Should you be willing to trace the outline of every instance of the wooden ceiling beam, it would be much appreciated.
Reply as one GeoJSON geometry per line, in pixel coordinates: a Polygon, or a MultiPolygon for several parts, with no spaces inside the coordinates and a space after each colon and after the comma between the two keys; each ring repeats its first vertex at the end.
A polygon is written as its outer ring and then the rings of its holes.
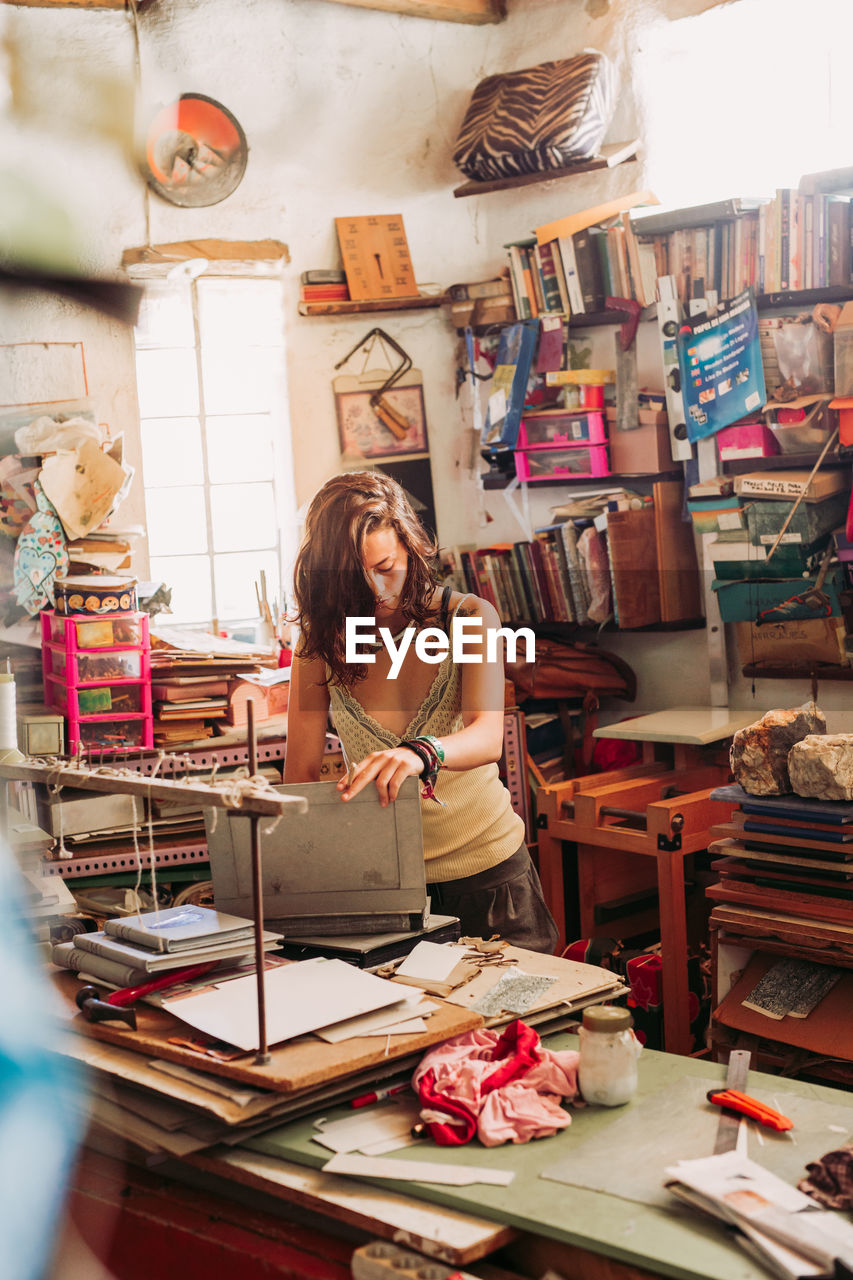
{"type": "Polygon", "coordinates": [[[492,24],[501,22],[506,16],[506,0],[331,0],[329,2],[392,13],[474,25],[492,24]]]}

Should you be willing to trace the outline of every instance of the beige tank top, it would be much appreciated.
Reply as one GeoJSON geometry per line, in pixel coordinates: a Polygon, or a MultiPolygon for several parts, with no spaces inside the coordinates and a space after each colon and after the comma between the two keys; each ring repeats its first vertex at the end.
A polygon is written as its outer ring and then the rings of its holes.
{"type": "MultiPolygon", "coordinates": [[[[427,883],[442,882],[475,875],[509,858],[524,841],[524,823],[511,806],[510,795],[500,780],[497,764],[491,763],[462,771],[440,770],[435,790],[444,807],[429,799],[422,799],[423,836],[427,883]]],[[[337,685],[329,685],[330,701],[335,727],[349,762],[358,762],[372,752],[398,746],[403,739],[425,734],[442,738],[463,728],[461,709],[461,668],[452,662],[452,652],[436,667],[436,674],[426,696],[402,735],[398,736],[380,725],[364,708],[350,689],[337,685]]],[[[452,631],[456,609],[449,623],[452,631]]]]}

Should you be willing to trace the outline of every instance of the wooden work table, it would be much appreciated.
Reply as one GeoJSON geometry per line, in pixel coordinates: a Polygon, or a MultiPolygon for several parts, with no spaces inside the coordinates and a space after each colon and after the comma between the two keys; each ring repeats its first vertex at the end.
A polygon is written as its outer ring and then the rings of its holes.
{"type": "MultiPolygon", "coordinates": [[[[553,1137],[523,1145],[485,1149],[476,1141],[461,1148],[440,1148],[429,1142],[392,1153],[393,1160],[423,1159],[447,1164],[462,1163],[515,1172],[508,1187],[473,1185],[467,1187],[330,1177],[318,1171],[330,1154],[311,1140],[312,1118],[298,1120],[234,1148],[217,1148],[157,1168],[156,1173],[254,1207],[273,1204],[285,1219],[295,1208],[310,1209],[333,1237],[358,1227],[355,1243],[375,1237],[393,1240],[459,1266],[485,1256],[522,1276],[538,1278],[548,1266],[575,1280],[636,1280],[657,1276],[688,1280],[766,1280],[767,1272],[737,1247],[723,1226],[683,1208],[661,1190],[664,1165],[679,1157],[711,1154],[718,1113],[705,1099],[704,1089],[724,1080],[724,1066],[646,1050],[640,1058],[640,1086],[635,1099],[624,1108],[584,1108],[574,1112],[571,1127],[553,1137]],[[658,1206],[586,1186],[570,1185],[541,1176],[561,1163],[578,1169],[581,1181],[595,1155],[608,1161],[615,1181],[626,1178],[625,1167],[632,1159],[661,1201],[658,1206]],[[655,1112],[664,1118],[648,1124],[647,1140],[624,1146],[625,1124],[644,1125],[655,1112]],[[684,1124],[685,1098],[690,1118],[684,1124]]],[[[853,1096],[839,1090],[750,1072],[748,1088],[754,1093],[778,1095],[780,1106],[807,1108],[808,1121],[796,1121],[796,1145],[785,1135],[749,1132],[749,1155],[782,1175],[778,1160],[787,1160],[786,1181],[795,1182],[808,1162],[849,1140],[853,1126],[853,1096]],[[825,1123],[831,1107],[833,1130],[825,1123]]],[[[575,1048],[576,1037],[561,1035],[547,1042],[555,1047],[575,1048]]],[[[352,1114],[345,1107],[322,1112],[330,1119],[352,1114]]]]}

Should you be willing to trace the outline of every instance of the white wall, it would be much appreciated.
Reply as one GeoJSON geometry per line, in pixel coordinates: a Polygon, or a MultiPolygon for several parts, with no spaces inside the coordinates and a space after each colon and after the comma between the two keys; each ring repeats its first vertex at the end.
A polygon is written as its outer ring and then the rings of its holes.
{"type": "MultiPolygon", "coordinates": [[[[423,372],[439,533],[447,544],[517,537],[516,526],[500,494],[479,493],[461,401],[455,399],[456,336],[442,310],[333,319],[297,317],[298,277],[303,269],[337,264],[335,215],[402,212],[418,280],[441,285],[488,276],[504,265],[503,242],[525,236],[539,223],[643,186],[643,164],[500,193],[455,200],[451,190],[462,180],[451,159],[456,133],[474,84],[485,75],[572,54],[589,45],[610,53],[620,69],[623,91],[610,139],[642,136],[642,105],[633,100],[630,62],[651,23],[697,14],[713,6],[708,0],[509,0],[509,16],[501,25],[474,27],[392,15],[311,0],[162,0],[140,13],[141,101],[157,104],[189,90],[208,94],[230,107],[246,131],[251,152],[243,183],[225,202],[201,210],[178,209],[149,192],[129,159],[114,145],[86,138],[86,164],[78,163],[85,139],[64,136],[68,121],[104,113],[99,96],[105,78],[132,84],[135,51],[129,13],[7,7],[3,22],[42,114],[36,124],[63,143],[51,151],[50,183],[81,202],[86,262],[95,269],[114,270],[125,247],[204,237],[284,240],[292,259],[286,270],[288,378],[297,500],[302,503],[338,466],[337,431],[330,385],[334,364],[374,322],[388,328],[423,372]]],[[[90,381],[102,420],[126,431],[130,461],[139,464],[132,342],[121,327],[35,293],[0,314],[0,342],[83,338],[90,381]]],[[[608,636],[607,642],[634,662],[642,674],[640,709],[708,699],[703,632],[684,635],[608,636]]],[[[653,339],[643,336],[641,379],[660,386],[653,339]]],[[[533,498],[536,522],[562,494],[550,488],[533,498]]],[[[594,336],[603,360],[612,349],[613,332],[605,329],[594,336]]],[[[778,685],[759,698],[762,708],[785,701],[778,685]]],[[[127,515],[142,518],[139,485],[127,515]]],[[[0,401],[15,401],[14,388],[5,389],[0,401]]],[[[735,697],[749,702],[749,692],[738,686],[735,697]]]]}

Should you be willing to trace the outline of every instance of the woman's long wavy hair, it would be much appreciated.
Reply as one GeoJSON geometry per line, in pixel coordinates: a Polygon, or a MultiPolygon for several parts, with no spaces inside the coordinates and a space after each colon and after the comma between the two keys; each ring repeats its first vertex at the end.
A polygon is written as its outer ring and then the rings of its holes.
{"type": "Polygon", "coordinates": [[[421,627],[429,615],[436,579],[433,565],[439,550],[413,511],[400,484],[381,472],[362,471],[343,474],[330,479],[316,494],[308,509],[304,537],[294,568],[295,620],[300,630],[299,654],[321,660],[330,668],[329,682],[349,685],[364,678],[368,669],[345,662],[345,617],[374,615],[376,603],[362,563],[365,537],[382,528],[393,528],[408,554],[407,572],[399,603],[407,621],[421,627]]]}

